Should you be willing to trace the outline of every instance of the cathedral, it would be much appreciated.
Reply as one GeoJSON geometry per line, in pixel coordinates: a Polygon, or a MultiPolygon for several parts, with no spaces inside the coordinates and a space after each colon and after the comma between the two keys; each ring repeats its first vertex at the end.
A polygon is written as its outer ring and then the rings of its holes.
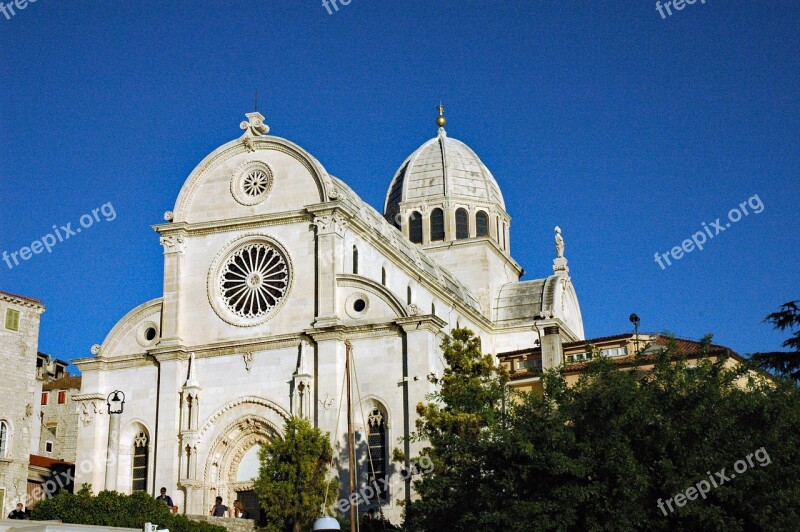
{"type": "Polygon", "coordinates": [[[391,461],[394,448],[413,458],[422,444],[408,441],[417,417],[415,408],[433,390],[426,376],[443,372],[441,340],[452,328],[469,328],[480,338],[483,351],[499,356],[539,348],[543,370],[561,365],[561,343],[584,340],[581,312],[564,254],[564,242],[557,227],[552,276],[521,282],[523,270],[511,255],[510,222],[502,192],[491,172],[465,143],[448,136],[440,105],[436,135],[407,156],[389,183],[382,214],[374,209],[302,147],[270,133],[262,115],[253,111],[241,125],[244,135],[213,150],[187,177],[173,208],[155,228],[164,252],[163,295],[129,311],[92,351],[93,356],[74,361],[83,374],[80,393],[74,396],[79,412],[75,483],[127,493],[140,490],[156,495],[164,485],[182,513],[205,516],[219,495],[229,507],[234,498],[256,510],[252,479],[258,474],[258,448],[282,436],[287,417],[302,416],[330,435],[341,485],[348,484],[347,428],[343,409],[346,353],[350,351],[358,487],[383,478],[382,489],[359,510],[380,506],[387,517],[397,521],[412,487],[403,465],[391,461]]]}

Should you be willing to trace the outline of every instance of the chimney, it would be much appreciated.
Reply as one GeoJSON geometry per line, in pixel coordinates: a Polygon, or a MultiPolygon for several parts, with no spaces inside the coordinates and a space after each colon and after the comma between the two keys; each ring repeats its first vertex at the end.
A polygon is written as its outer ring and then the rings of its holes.
{"type": "Polygon", "coordinates": [[[542,363],[542,367],[545,371],[562,366],[564,361],[562,343],[558,325],[553,325],[544,327],[544,334],[541,340],[542,363]]]}

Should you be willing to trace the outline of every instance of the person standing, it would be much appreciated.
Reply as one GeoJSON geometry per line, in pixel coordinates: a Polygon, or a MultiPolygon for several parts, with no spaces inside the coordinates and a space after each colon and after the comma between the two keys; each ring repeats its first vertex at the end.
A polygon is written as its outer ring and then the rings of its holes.
{"type": "Polygon", "coordinates": [[[231,517],[231,509],[223,504],[223,500],[221,496],[217,496],[215,500],[215,504],[210,511],[210,515],[216,517],[231,517]]]}
{"type": "Polygon", "coordinates": [[[158,499],[163,501],[168,507],[172,513],[177,513],[177,508],[174,504],[170,496],[167,495],[167,489],[163,486],[160,491],[160,495],[158,499]]]}
{"type": "Polygon", "coordinates": [[[18,503],[15,510],[10,513],[7,518],[17,520],[24,520],[26,516],[23,503],[18,503]]]}
{"type": "Polygon", "coordinates": [[[239,518],[248,519],[250,518],[248,510],[247,512],[241,503],[238,499],[233,502],[234,513],[234,517],[239,518]]]}

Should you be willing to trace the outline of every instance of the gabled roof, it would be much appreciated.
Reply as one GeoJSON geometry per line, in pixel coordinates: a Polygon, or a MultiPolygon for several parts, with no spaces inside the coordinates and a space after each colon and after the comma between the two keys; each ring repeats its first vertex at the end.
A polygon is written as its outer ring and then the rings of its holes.
{"type": "Polygon", "coordinates": [[[40,306],[44,309],[44,306],[39,300],[27,297],[14,294],[8,292],[0,291],[0,296],[7,298],[19,300],[23,302],[40,306]]]}

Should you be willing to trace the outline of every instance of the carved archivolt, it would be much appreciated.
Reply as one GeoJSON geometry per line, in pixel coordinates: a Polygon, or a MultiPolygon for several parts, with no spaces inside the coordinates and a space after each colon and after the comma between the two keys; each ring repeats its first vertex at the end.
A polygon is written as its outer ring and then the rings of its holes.
{"type": "Polygon", "coordinates": [[[265,398],[254,396],[246,396],[233,400],[225,405],[209,417],[203,424],[199,431],[199,437],[201,440],[213,426],[216,421],[229,411],[241,405],[251,404],[264,407],[274,412],[284,421],[290,417],[289,413],[279,405],[265,398]]]}

